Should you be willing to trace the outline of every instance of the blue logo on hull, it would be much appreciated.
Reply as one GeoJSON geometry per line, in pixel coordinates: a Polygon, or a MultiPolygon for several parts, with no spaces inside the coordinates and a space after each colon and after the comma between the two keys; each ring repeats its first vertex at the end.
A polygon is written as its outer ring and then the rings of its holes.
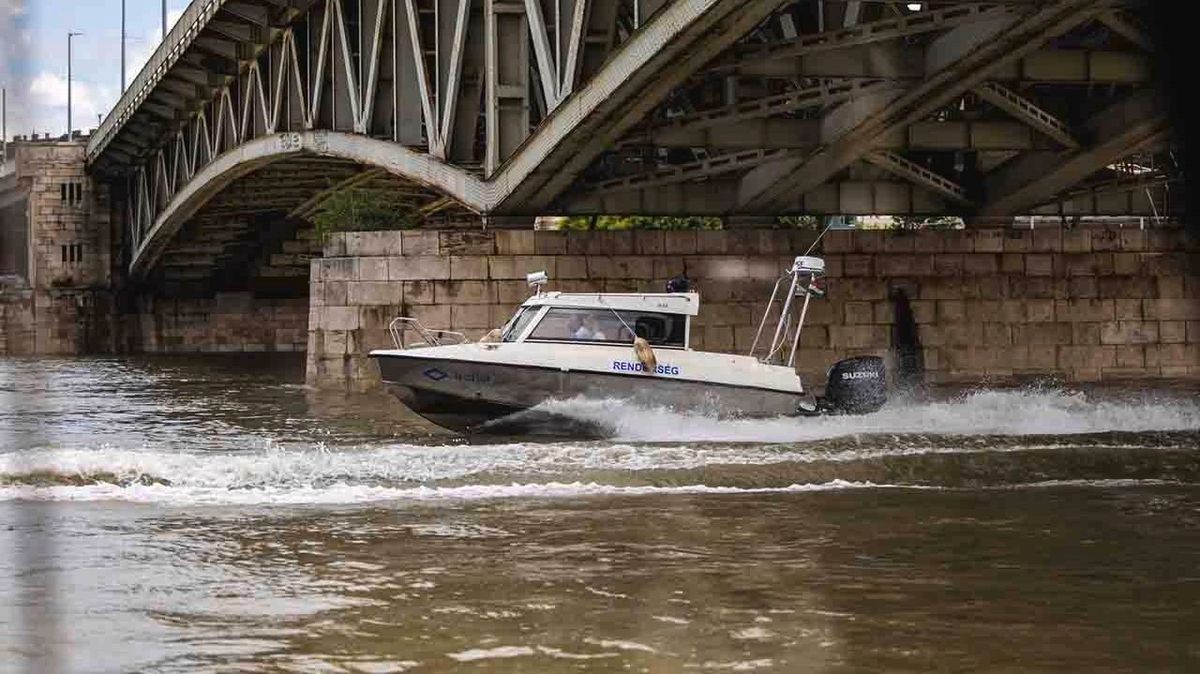
{"type": "Polygon", "coordinates": [[[450,376],[447,373],[437,368],[431,368],[424,371],[423,375],[432,381],[439,382],[444,380],[450,376]]]}

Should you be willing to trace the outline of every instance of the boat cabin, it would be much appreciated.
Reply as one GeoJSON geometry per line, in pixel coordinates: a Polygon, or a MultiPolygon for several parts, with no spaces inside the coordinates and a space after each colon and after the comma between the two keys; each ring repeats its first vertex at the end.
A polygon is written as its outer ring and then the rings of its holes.
{"type": "Polygon", "coordinates": [[[501,331],[501,342],[535,342],[610,345],[629,345],[637,336],[645,339],[651,346],[669,349],[686,349],[690,347],[690,321],[699,311],[699,297],[697,293],[628,294],[547,292],[534,295],[522,305],[501,331]]]}

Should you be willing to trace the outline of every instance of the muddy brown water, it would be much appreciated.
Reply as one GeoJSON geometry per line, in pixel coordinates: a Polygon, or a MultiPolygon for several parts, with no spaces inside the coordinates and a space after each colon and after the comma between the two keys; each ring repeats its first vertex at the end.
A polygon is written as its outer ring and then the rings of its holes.
{"type": "Polygon", "coordinates": [[[974,390],[900,399],[870,418],[725,422],[605,401],[562,401],[552,410],[605,426],[612,437],[601,440],[549,436],[463,439],[427,426],[381,395],[346,396],[306,390],[294,358],[0,360],[0,671],[140,672],[721,671],[1200,671],[1200,407],[1194,387],[974,390]]]}

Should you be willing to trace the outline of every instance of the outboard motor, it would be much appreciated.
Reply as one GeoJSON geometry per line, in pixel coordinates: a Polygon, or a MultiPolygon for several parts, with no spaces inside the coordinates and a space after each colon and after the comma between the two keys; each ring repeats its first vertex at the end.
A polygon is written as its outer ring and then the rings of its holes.
{"type": "Polygon", "coordinates": [[[823,413],[834,414],[868,414],[878,411],[886,402],[886,370],[883,359],[877,356],[862,356],[839,361],[829,371],[825,395],[819,402],[819,408],[823,413]]]}

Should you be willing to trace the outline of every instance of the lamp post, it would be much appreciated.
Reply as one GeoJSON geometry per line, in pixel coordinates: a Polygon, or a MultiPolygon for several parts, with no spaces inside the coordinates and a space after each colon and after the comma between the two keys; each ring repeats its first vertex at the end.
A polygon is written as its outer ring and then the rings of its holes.
{"type": "Polygon", "coordinates": [[[73,140],[72,102],[72,41],[74,37],[83,35],[77,32],[68,32],[68,59],[67,92],[68,97],[67,106],[67,113],[68,131],[67,135],[68,141],[73,140]]]}
{"type": "Polygon", "coordinates": [[[162,15],[162,31],[163,41],[166,41],[168,27],[167,16],[167,0],[162,0],[161,6],[162,8],[161,17],[162,15]]]}
{"type": "Polygon", "coordinates": [[[121,55],[121,74],[120,91],[123,95],[126,85],[126,49],[127,35],[126,12],[126,0],[121,0],[121,45],[120,49],[121,55]]]}

